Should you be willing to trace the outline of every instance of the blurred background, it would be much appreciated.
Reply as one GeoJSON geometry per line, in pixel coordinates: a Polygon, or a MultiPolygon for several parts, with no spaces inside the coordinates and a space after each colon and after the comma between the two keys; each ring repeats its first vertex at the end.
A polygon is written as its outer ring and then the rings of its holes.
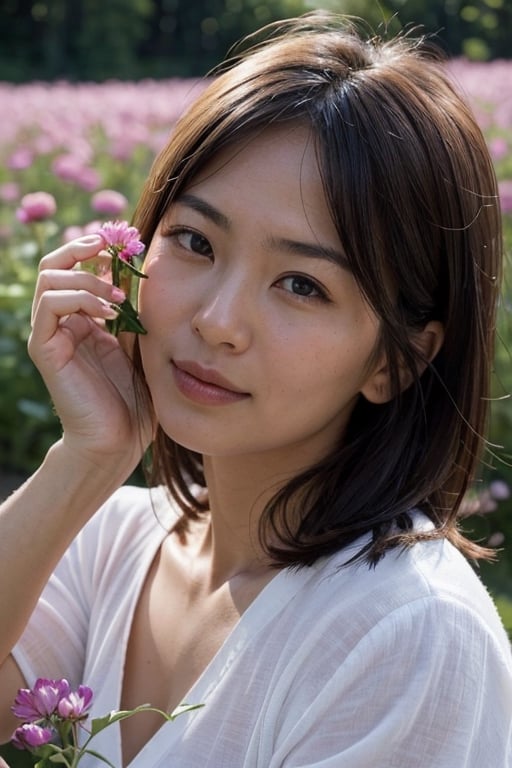
{"type": "Polygon", "coordinates": [[[77,81],[117,78],[136,80],[147,77],[201,76],[224,56],[228,48],[242,36],[273,20],[291,16],[319,7],[360,16],[368,21],[375,29],[384,28],[395,31],[409,24],[422,24],[429,33],[437,33],[440,43],[453,56],[463,55],[482,60],[510,57],[511,51],[512,5],[509,0],[324,0],[320,2],[303,0],[110,0],[106,3],[95,0],[39,0],[2,0],[0,35],[0,79],[23,83],[31,79],[52,80],[58,78],[77,81]]]}
{"type": "MultiPolygon", "coordinates": [[[[433,37],[448,55],[447,67],[473,106],[492,153],[499,181],[508,254],[512,248],[512,0],[193,0],[73,0],[2,0],[0,6],[0,219],[0,498],[37,466],[50,443],[59,435],[59,426],[43,384],[25,352],[30,304],[39,255],[72,237],[96,227],[107,218],[130,218],[145,174],[184,107],[202,89],[207,71],[222,59],[236,41],[268,22],[321,7],[364,18],[377,34],[388,35],[414,25],[433,37]],[[25,194],[45,192],[36,214],[21,203],[25,194]]],[[[512,334],[508,272],[500,316],[500,339],[496,355],[491,441],[482,470],[482,480],[468,501],[465,525],[470,534],[501,551],[496,564],[482,566],[481,574],[497,602],[508,629],[512,632],[512,411],[509,395],[512,389],[512,334]]]]}

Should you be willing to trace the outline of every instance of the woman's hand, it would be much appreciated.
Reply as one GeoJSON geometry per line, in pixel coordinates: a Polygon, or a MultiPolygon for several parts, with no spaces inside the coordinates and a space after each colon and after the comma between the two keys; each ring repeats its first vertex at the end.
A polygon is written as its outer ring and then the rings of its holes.
{"type": "Polygon", "coordinates": [[[117,339],[106,331],[104,321],[117,315],[111,304],[122,301],[123,295],[108,282],[87,271],[76,270],[75,265],[97,256],[104,243],[100,236],[91,235],[72,241],[42,258],[33,304],[32,329],[28,346],[30,356],[39,370],[50,393],[64,430],[63,440],[67,448],[96,463],[115,462],[120,456],[128,474],[137,463],[151,436],[150,414],[139,411],[135,400],[131,360],[117,339]]]}

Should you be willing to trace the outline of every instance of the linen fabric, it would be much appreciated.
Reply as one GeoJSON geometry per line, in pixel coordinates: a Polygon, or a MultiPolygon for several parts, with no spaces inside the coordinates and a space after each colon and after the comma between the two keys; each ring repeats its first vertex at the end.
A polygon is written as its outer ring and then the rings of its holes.
{"type": "MultiPolygon", "coordinates": [[[[446,541],[422,542],[407,550],[388,553],[374,569],[360,563],[341,567],[365,541],[360,542],[303,570],[280,570],[247,610],[184,700],[205,706],[163,725],[131,763],[132,768],[413,768],[510,768],[512,764],[512,665],[510,645],[490,597],[466,560],[446,541]]],[[[162,491],[122,487],[81,532],[59,564],[13,654],[29,685],[38,677],[67,678],[74,687],[83,682],[94,690],[93,717],[120,708],[124,662],[132,617],[143,582],[154,557],[178,514],[162,491]]],[[[121,768],[120,726],[114,724],[97,736],[90,746],[121,768]]],[[[417,513],[415,526],[430,526],[429,521],[417,513]]],[[[80,764],[87,768],[100,764],[93,758],[80,764]]]]}

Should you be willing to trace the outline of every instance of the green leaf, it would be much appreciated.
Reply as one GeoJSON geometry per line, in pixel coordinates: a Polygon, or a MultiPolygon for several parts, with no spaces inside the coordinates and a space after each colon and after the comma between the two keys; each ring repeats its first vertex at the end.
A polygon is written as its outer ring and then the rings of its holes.
{"type": "Polygon", "coordinates": [[[56,745],[49,743],[51,744],[45,744],[37,747],[32,750],[33,754],[45,760],[53,755],[56,751],[62,749],[56,745]]]}
{"type": "Polygon", "coordinates": [[[66,765],[69,767],[70,765],[69,761],[66,758],[63,752],[58,752],[48,758],[51,763],[58,763],[66,765]]]}
{"type": "Polygon", "coordinates": [[[179,706],[171,713],[166,712],[148,704],[143,704],[132,710],[125,710],[113,711],[102,717],[93,719],[91,723],[91,738],[110,725],[114,723],[128,718],[140,712],[147,711],[154,712],[160,714],[165,721],[173,721],[180,715],[198,708],[204,706],[203,704],[195,705],[191,705],[183,704],[179,706]]]}
{"type": "Polygon", "coordinates": [[[148,275],[140,271],[131,263],[120,259],[119,263],[121,270],[125,268],[135,275],[140,278],[147,279],[148,275]]]}
{"type": "Polygon", "coordinates": [[[130,299],[126,299],[120,304],[116,304],[112,305],[119,311],[118,317],[111,321],[108,321],[107,326],[115,336],[121,331],[126,331],[141,334],[146,334],[147,332],[140,321],[137,312],[129,300],[130,299]]]}
{"type": "Polygon", "coordinates": [[[182,714],[204,707],[206,705],[202,704],[190,705],[183,703],[174,709],[173,712],[167,717],[171,720],[175,719],[182,714]]]}
{"type": "Polygon", "coordinates": [[[113,723],[123,720],[137,713],[151,708],[149,704],[144,704],[132,710],[125,710],[113,711],[102,717],[93,719],[91,723],[91,737],[100,732],[113,723]]]}
{"type": "Polygon", "coordinates": [[[70,763],[65,754],[60,747],[50,744],[43,745],[34,750],[34,754],[41,759],[35,764],[34,768],[50,768],[57,763],[63,764],[69,767],[70,763]]]}

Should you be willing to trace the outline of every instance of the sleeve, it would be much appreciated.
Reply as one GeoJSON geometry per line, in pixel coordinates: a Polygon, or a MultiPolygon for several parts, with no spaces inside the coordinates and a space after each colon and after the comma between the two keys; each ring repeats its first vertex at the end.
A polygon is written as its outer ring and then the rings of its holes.
{"type": "Polygon", "coordinates": [[[12,654],[29,686],[39,677],[54,679],[65,677],[75,686],[81,683],[86,656],[91,608],[94,600],[95,582],[98,564],[104,563],[109,551],[109,540],[105,533],[111,526],[106,523],[111,509],[116,506],[115,495],[94,516],[71,544],[57,566],[41,595],[22,636],[13,650],[12,654]]]}
{"type": "Polygon", "coordinates": [[[440,599],[426,598],[402,607],[384,619],[363,637],[315,695],[284,737],[273,757],[270,768],[412,768],[481,768],[485,766],[508,768],[512,765],[511,723],[512,719],[512,672],[510,658],[477,617],[458,603],[440,599]]]}

